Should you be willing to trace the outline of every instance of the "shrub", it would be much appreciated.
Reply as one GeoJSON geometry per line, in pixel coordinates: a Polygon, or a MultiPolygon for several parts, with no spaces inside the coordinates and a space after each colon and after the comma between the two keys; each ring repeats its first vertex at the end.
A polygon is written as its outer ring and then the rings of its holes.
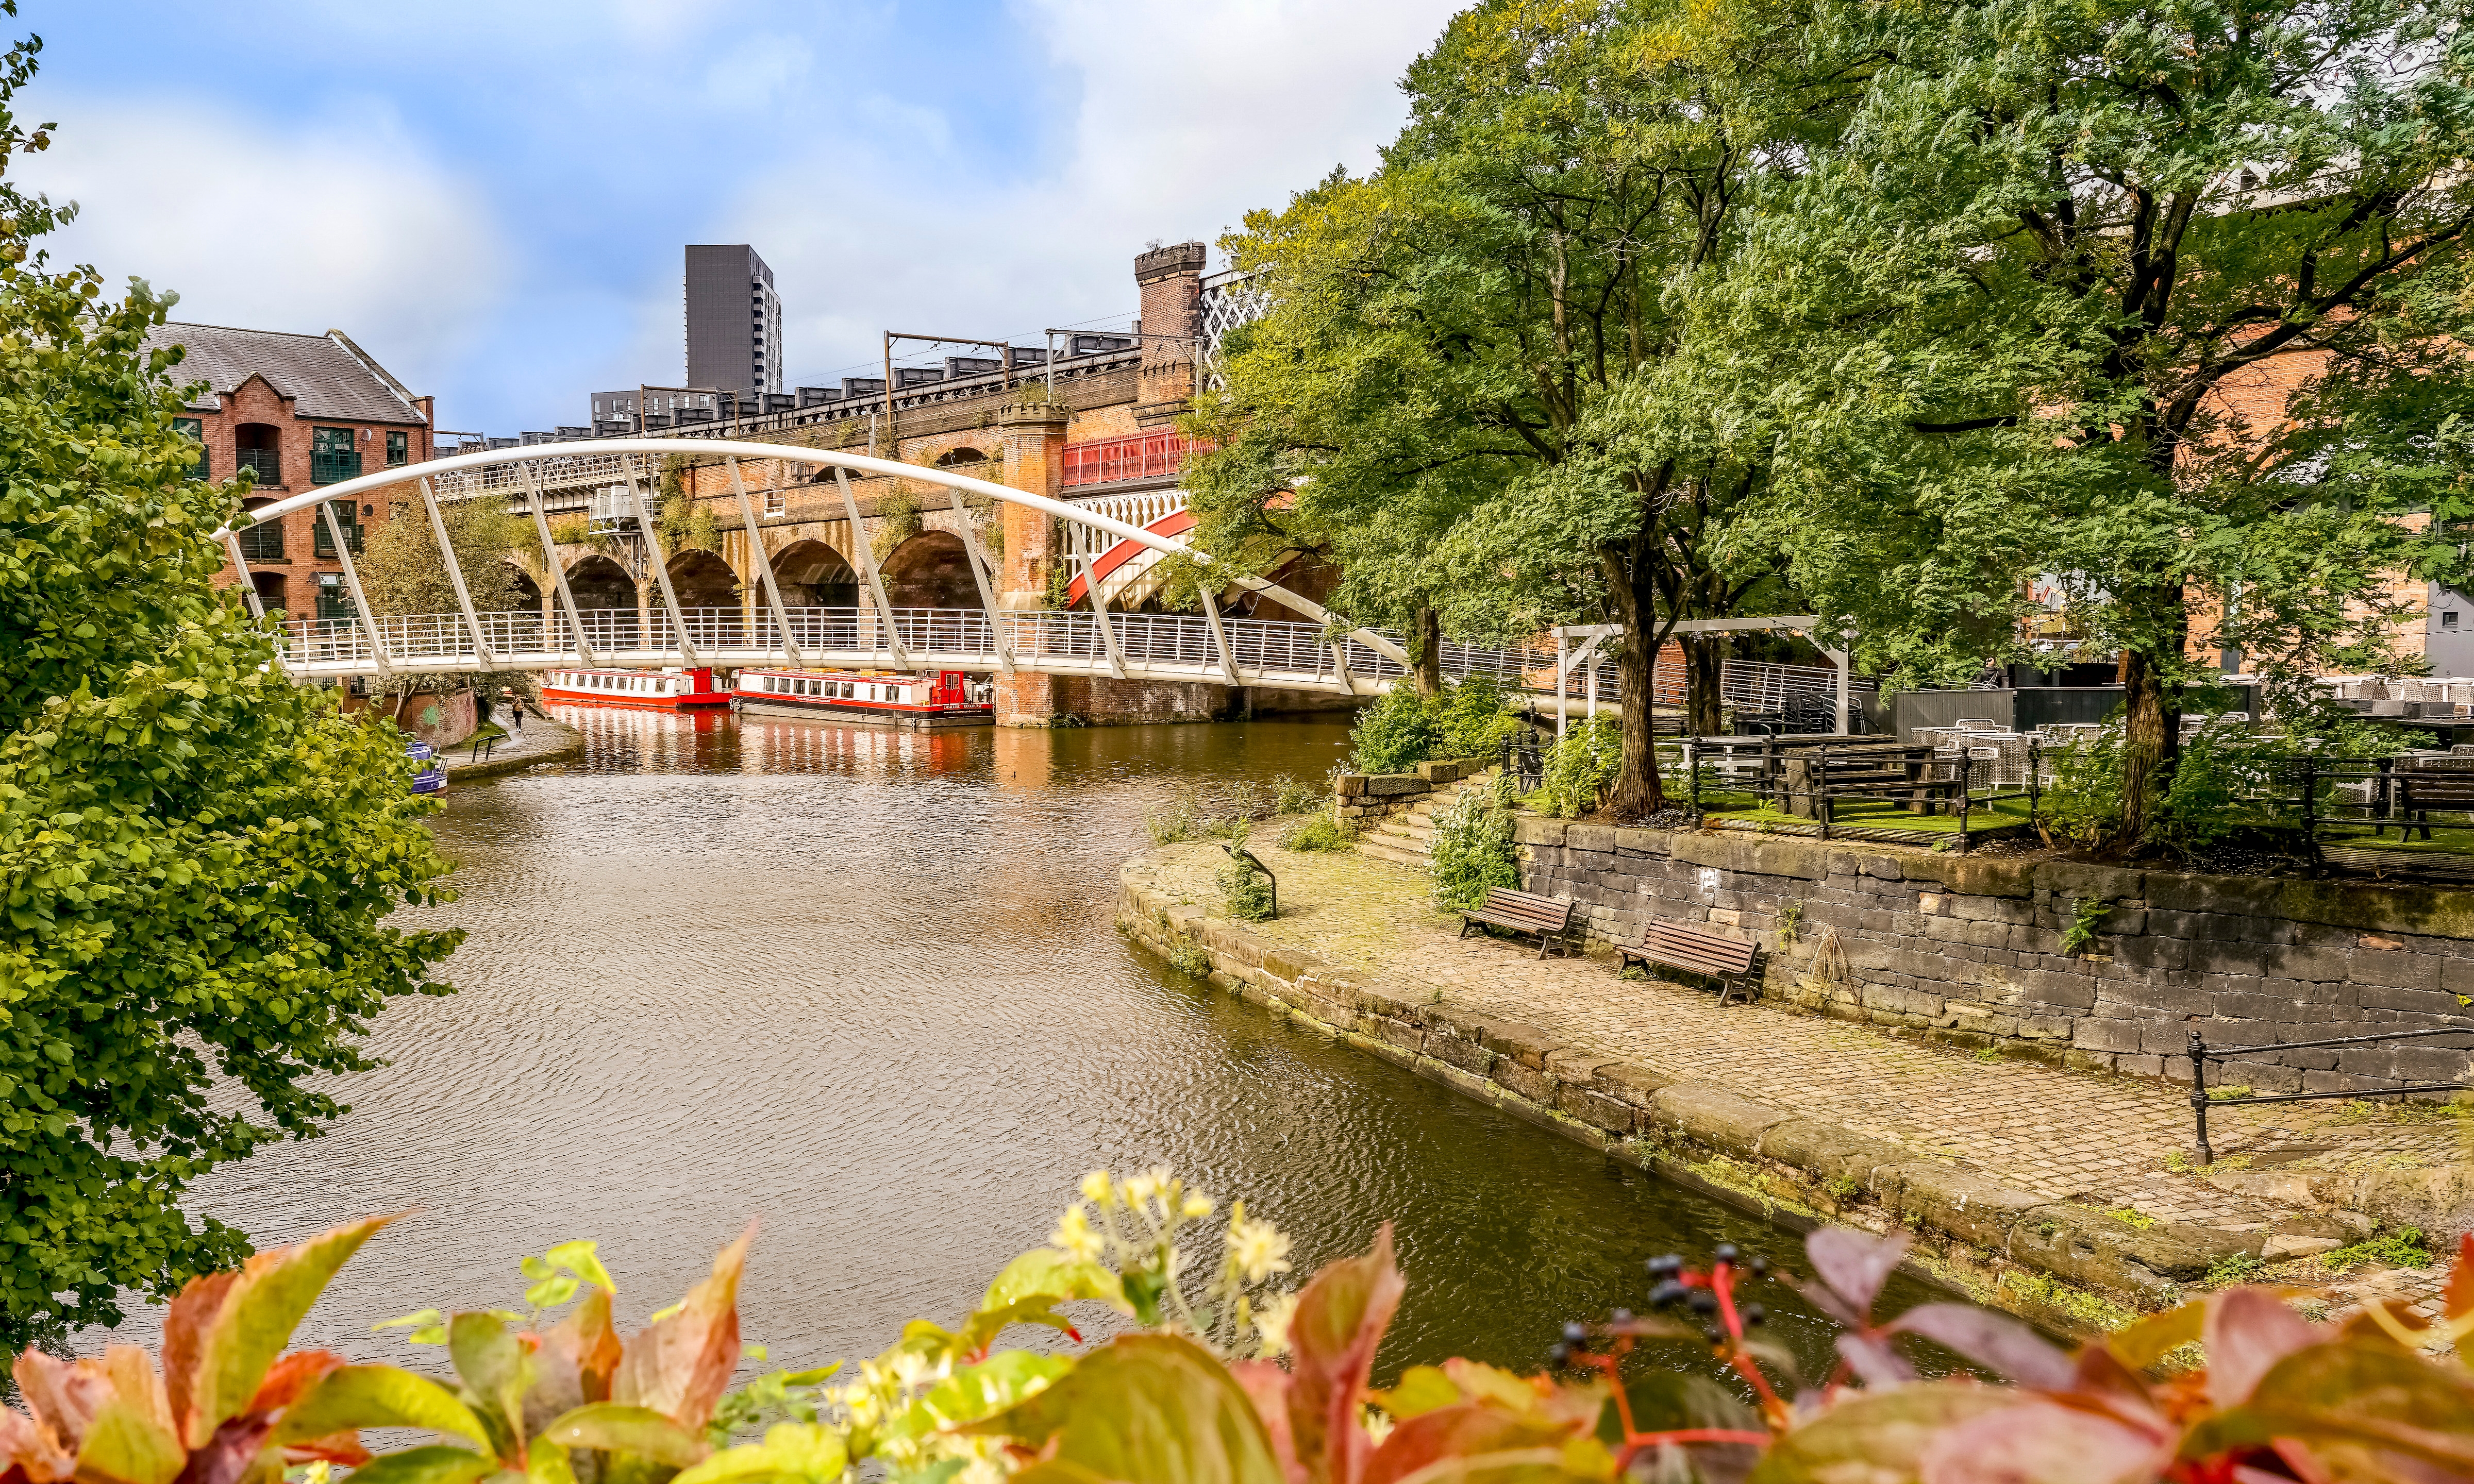
{"type": "Polygon", "coordinates": [[[1146,810],[1146,829],[1155,846],[1203,839],[1244,840],[1252,823],[1273,816],[1275,795],[1265,785],[1245,780],[1208,791],[1189,788],[1180,791],[1167,807],[1146,810]]]}
{"type": "Polygon", "coordinates": [[[1357,771],[1368,774],[1402,773],[1432,756],[1438,737],[1435,712],[1404,684],[1396,687],[1361,711],[1350,735],[1351,753],[1357,771]]]}
{"type": "Polygon", "coordinates": [[[1346,849],[1353,843],[1354,834],[1329,815],[1318,813],[1302,817],[1287,827],[1277,840],[1282,849],[1301,852],[1332,851],[1346,849]]]}
{"type": "Polygon", "coordinates": [[[2102,846],[2119,831],[2123,783],[2122,733],[2119,723],[2110,723],[2098,733],[2077,737],[2054,758],[2054,780],[2043,793],[2043,806],[2048,833],[2067,843],[2087,847],[2102,846]]]}
{"type": "Polygon", "coordinates": [[[1552,817],[1576,818],[1595,810],[1620,769],[1620,724],[1615,718],[1603,715],[1575,724],[1549,751],[1543,764],[1540,786],[1528,800],[1534,808],[1552,817]]]}
{"type": "Polygon", "coordinates": [[[1273,797],[1272,808],[1274,814],[1285,815],[1306,813],[1319,807],[1324,796],[1311,784],[1282,774],[1274,777],[1271,785],[1273,797]]]}
{"type": "Polygon", "coordinates": [[[1273,916],[1273,891],[1270,878],[1244,858],[1231,858],[1215,878],[1225,904],[1232,917],[1245,922],[1261,922],[1273,916]]]}
{"type": "Polygon", "coordinates": [[[1465,790],[1450,805],[1436,815],[1431,868],[1436,901],[1448,910],[1479,906],[1489,888],[1517,888],[1519,879],[1513,813],[1503,796],[1506,791],[1500,778],[1486,786],[1465,790]]]}
{"type": "Polygon", "coordinates": [[[1431,759],[1492,756],[1500,752],[1503,739],[1521,724],[1497,682],[1491,676],[1478,675],[1447,687],[1443,695],[1431,701],[1419,698],[1412,687],[1401,683],[1361,713],[1351,735],[1352,755],[1358,771],[1368,774],[1399,773],[1431,759]]]}

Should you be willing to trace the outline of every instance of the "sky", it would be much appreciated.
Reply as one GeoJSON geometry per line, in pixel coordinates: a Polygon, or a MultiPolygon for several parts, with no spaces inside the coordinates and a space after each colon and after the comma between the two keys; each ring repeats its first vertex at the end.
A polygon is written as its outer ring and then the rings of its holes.
{"type": "Polygon", "coordinates": [[[592,392],[684,378],[683,247],[690,243],[750,242],[773,269],[785,310],[786,388],[867,372],[885,328],[1041,342],[1046,327],[1124,325],[1137,311],[1130,261],[1151,242],[1209,241],[1341,165],[1363,173],[1407,116],[1397,81],[1459,6],[1450,0],[915,0],[910,3],[437,0],[420,7],[251,0],[206,6],[130,0],[21,0],[17,29],[43,37],[39,76],[16,102],[22,121],[59,123],[54,148],[16,166],[19,182],[82,209],[48,244],[56,256],[180,292],[175,320],[308,332],[340,327],[417,393],[437,395],[442,428],[502,435],[586,421],[592,392]]]}

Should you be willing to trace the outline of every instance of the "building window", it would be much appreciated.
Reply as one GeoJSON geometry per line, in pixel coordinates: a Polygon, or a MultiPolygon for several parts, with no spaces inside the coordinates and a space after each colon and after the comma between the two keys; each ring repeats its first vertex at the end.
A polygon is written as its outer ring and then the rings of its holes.
{"type": "Polygon", "coordinates": [[[2456,629],[2459,625],[2459,612],[2455,610],[2442,610],[2440,617],[2440,628],[2445,629],[2456,629]]]}
{"type": "Polygon", "coordinates": [[[251,471],[256,486],[262,488],[280,488],[283,484],[279,447],[279,430],[272,425],[260,423],[241,423],[235,429],[236,463],[239,469],[251,471]]]}
{"type": "Polygon", "coordinates": [[[768,516],[777,516],[785,515],[787,510],[787,491],[777,487],[766,491],[764,500],[764,515],[768,516]]]}
{"type": "Polygon", "coordinates": [[[352,428],[316,427],[312,429],[311,478],[312,484],[330,484],[357,477],[361,471],[361,457],[354,444],[354,434],[352,428]]]}
{"type": "MultiPolygon", "coordinates": [[[[279,518],[246,527],[238,533],[237,539],[244,560],[254,562],[277,562],[285,560],[283,521],[279,518]]],[[[248,512],[253,515],[275,501],[257,501],[248,512]]]]}
{"type": "MultiPolygon", "coordinates": [[[[359,507],[347,498],[327,502],[343,531],[350,551],[356,556],[362,551],[362,531],[358,516],[359,507]]],[[[314,527],[313,552],[317,558],[332,560],[336,554],[331,534],[325,517],[320,515],[314,527]]]]}
{"type": "Polygon", "coordinates": [[[350,620],[356,616],[356,610],[348,588],[344,586],[340,575],[332,573],[318,574],[314,615],[321,621],[350,620]]]}
{"type": "Polygon", "coordinates": [[[203,442],[203,419],[187,418],[175,418],[174,428],[177,433],[200,443],[196,458],[189,476],[204,482],[211,479],[208,455],[203,442]]]}
{"type": "Polygon", "coordinates": [[[388,431],[385,436],[385,461],[388,467],[401,467],[408,462],[408,433],[403,431],[388,431]]]}

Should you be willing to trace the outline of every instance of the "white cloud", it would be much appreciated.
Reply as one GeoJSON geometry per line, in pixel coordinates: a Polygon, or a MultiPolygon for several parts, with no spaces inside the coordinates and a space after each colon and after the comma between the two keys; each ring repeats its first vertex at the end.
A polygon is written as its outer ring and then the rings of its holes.
{"type": "Polygon", "coordinates": [[[24,184],[82,204],[79,217],[46,243],[57,260],[94,263],[113,281],[133,275],[181,294],[177,320],[315,333],[336,326],[383,355],[390,371],[425,392],[476,339],[503,298],[511,265],[478,191],[426,160],[389,115],[368,113],[313,120],[288,129],[200,102],[115,99],[56,92],[45,100],[45,115],[61,120],[54,149],[26,162],[24,184]]]}
{"type": "MultiPolygon", "coordinates": [[[[1306,0],[1218,0],[1176,6],[1132,6],[1110,0],[1021,0],[1054,67],[1078,79],[1058,156],[1021,178],[991,180],[970,161],[950,157],[943,139],[910,137],[911,156],[895,159],[882,136],[857,148],[848,138],[759,177],[703,240],[749,240],[773,266],[786,299],[788,360],[794,376],[815,379],[873,361],[880,328],[1010,336],[1134,311],[1131,260],[1149,239],[1214,241],[1253,206],[1276,206],[1340,163],[1363,173],[1407,119],[1397,80],[1459,7],[1455,0],[1362,0],[1345,7],[1306,0]]],[[[643,353],[665,352],[675,340],[675,301],[661,305],[664,335],[644,334],[643,353]]]]}

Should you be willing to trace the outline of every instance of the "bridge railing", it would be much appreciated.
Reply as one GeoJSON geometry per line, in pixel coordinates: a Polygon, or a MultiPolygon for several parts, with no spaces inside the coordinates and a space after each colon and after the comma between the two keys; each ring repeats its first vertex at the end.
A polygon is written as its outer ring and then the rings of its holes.
{"type": "MultiPolygon", "coordinates": [[[[1111,661],[1100,616],[1084,610],[1001,611],[994,622],[981,610],[900,609],[887,624],[872,608],[787,608],[788,640],[813,663],[897,665],[897,648],[914,660],[994,669],[999,628],[1008,654],[1025,660],[1069,660],[1104,671],[1111,661]]],[[[685,609],[675,628],[667,610],[584,609],[575,624],[563,612],[520,611],[477,614],[484,642],[504,668],[536,668],[579,654],[577,637],[594,657],[624,656],[623,663],[684,662],[680,633],[700,657],[737,665],[785,661],[786,650],[770,611],[729,608],[685,609]]],[[[284,664],[327,674],[374,672],[378,658],[396,669],[470,668],[478,662],[467,624],[459,613],[381,617],[373,621],[383,655],[374,656],[367,628],[356,618],[288,622],[283,626],[284,664]]],[[[1320,623],[1226,617],[1223,622],[1231,654],[1245,681],[1257,683],[1339,689],[1341,678],[1334,641],[1320,623]]],[[[1124,662],[1209,680],[1222,675],[1218,642],[1201,614],[1107,613],[1124,662]]],[[[1515,690],[1553,690],[1553,655],[1540,650],[1446,643],[1442,667],[1454,678],[1486,673],[1515,690]]],[[[1829,672],[1727,662],[1729,697],[1747,687],[1815,689],[1829,672]]],[[[1385,682],[1402,677],[1404,666],[1354,638],[1337,643],[1352,682],[1385,682]]],[[[1600,669],[1598,698],[1609,706],[1620,702],[1619,677],[1611,663],[1600,669]]],[[[1578,671],[1565,682],[1567,695],[1582,694],[1578,671]]]]}

